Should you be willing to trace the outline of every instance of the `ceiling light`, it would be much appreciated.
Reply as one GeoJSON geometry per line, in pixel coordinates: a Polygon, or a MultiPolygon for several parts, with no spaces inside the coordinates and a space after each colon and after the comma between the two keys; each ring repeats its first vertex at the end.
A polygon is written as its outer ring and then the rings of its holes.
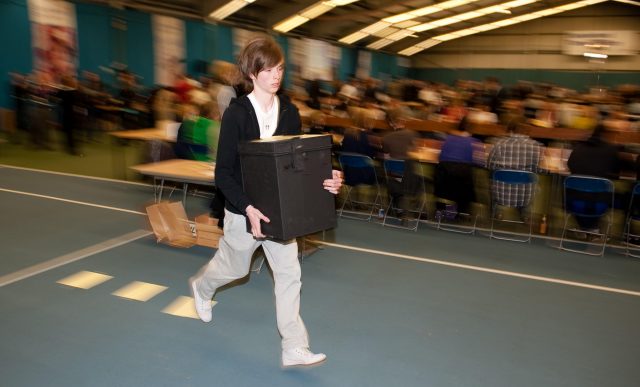
{"type": "Polygon", "coordinates": [[[400,55],[411,56],[426,49],[434,46],[443,42],[438,40],[433,39],[429,39],[407,48],[399,52],[400,55]]]}
{"type": "Polygon", "coordinates": [[[398,52],[398,54],[406,56],[411,56],[415,54],[424,50],[426,49],[421,47],[416,46],[412,46],[398,52]]]}
{"type": "Polygon", "coordinates": [[[313,5],[307,8],[298,14],[309,19],[313,19],[325,13],[334,8],[334,5],[329,5],[325,2],[321,2],[313,5]]]}
{"type": "Polygon", "coordinates": [[[381,21],[378,22],[367,27],[361,30],[361,32],[365,33],[368,35],[374,34],[374,33],[379,31],[392,25],[392,24],[387,22],[381,21]]]}
{"type": "Polygon", "coordinates": [[[391,27],[388,27],[371,35],[378,37],[383,38],[388,36],[399,31],[399,29],[391,27]]]}
{"type": "Polygon", "coordinates": [[[600,59],[607,59],[608,57],[608,55],[607,54],[595,53],[590,52],[586,52],[582,55],[585,57],[600,59]]]}
{"type": "Polygon", "coordinates": [[[369,36],[369,34],[364,32],[358,31],[356,32],[351,34],[339,40],[339,42],[346,44],[351,44],[364,38],[368,36],[369,36]]]}
{"type": "Polygon", "coordinates": [[[217,20],[222,20],[234,13],[238,11],[247,5],[254,2],[256,0],[233,0],[221,7],[211,12],[209,16],[210,17],[217,20]]]}
{"type": "MultiPolygon", "coordinates": [[[[339,40],[341,42],[352,41],[348,44],[354,43],[359,40],[378,31],[382,28],[372,32],[368,31],[368,29],[381,23],[385,23],[389,25],[400,23],[423,16],[464,5],[467,5],[481,0],[450,0],[444,2],[395,15],[382,19],[378,22],[359,31],[367,34],[363,36],[357,35],[354,33],[339,40]],[[354,40],[356,36],[360,36],[358,39],[354,40]]],[[[428,23],[424,23],[420,29],[419,26],[412,27],[412,31],[422,32],[436,27],[428,26],[428,23]]],[[[403,26],[402,27],[398,26],[400,28],[408,28],[403,26]]]]}
{"type": "Polygon", "coordinates": [[[285,33],[305,23],[311,19],[298,15],[294,15],[273,26],[274,30],[285,33]]]}
{"type": "Polygon", "coordinates": [[[640,6],[640,2],[631,0],[614,0],[618,2],[619,2],[633,5],[640,6]]]}
{"type": "Polygon", "coordinates": [[[394,40],[388,39],[381,39],[368,45],[367,48],[371,49],[378,50],[394,42],[394,40]]]}
{"type": "Polygon", "coordinates": [[[327,1],[321,1],[317,2],[294,15],[291,16],[279,22],[273,26],[274,30],[285,33],[305,23],[310,20],[314,19],[331,10],[336,7],[346,5],[357,1],[359,0],[329,0],[327,1]]]}
{"type": "MultiPolygon", "coordinates": [[[[444,41],[452,40],[458,38],[489,30],[503,27],[542,17],[564,12],[570,9],[574,9],[594,4],[603,2],[608,0],[584,0],[561,6],[543,10],[506,19],[469,28],[433,37],[428,41],[437,41],[434,45],[444,41]]],[[[413,55],[421,50],[416,51],[412,49],[418,45],[403,50],[397,53],[404,55],[413,55]]],[[[516,0],[507,4],[513,4],[517,3],[521,5],[533,2],[533,0],[516,0]]],[[[408,28],[415,31],[415,28],[421,28],[425,24],[408,28]]],[[[483,10],[477,10],[478,13],[483,10]]],[[[506,6],[506,3],[501,6],[506,6]]]]}
{"type": "Polygon", "coordinates": [[[412,20],[402,22],[393,24],[394,27],[406,29],[407,28],[421,24],[420,23],[420,22],[412,20]]]}
{"type": "Polygon", "coordinates": [[[357,1],[359,0],[328,0],[330,1],[326,1],[325,3],[333,5],[335,7],[347,5],[357,1]]]}

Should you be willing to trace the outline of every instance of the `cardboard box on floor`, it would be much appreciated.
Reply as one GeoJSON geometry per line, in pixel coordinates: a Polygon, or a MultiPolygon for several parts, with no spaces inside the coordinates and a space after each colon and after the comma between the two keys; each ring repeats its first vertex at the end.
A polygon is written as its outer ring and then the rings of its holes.
{"type": "Polygon", "coordinates": [[[156,237],[158,243],[165,243],[177,247],[190,247],[197,244],[203,246],[213,247],[217,248],[219,238],[222,234],[222,230],[217,227],[218,220],[210,217],[206,213],[197,217],[195,223],[196,229],[195,236],[192,230],[187,215],[181,202],[161,202],[148,206],[146,209],[151,226],[156,237]]]}
{"type": "Polygon", "coordinates": [[[203,214],[195,218],[196,234],[197,235],[196,244],[203,246],[218,248],[219,239],[223,234],[223,230],[218,227],[218,219],[210,217],[208,214],[203,214]]]}

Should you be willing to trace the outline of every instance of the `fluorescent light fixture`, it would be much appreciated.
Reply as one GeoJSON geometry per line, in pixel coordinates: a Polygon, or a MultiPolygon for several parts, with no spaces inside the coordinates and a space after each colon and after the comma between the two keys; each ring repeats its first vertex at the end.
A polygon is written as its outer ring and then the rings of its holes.
{"type": "MultiPolygon", "coordinates": [[[[433,37],[428,40],[398,52],[401,55],[410,56],[442,42],[473,34],[523,22],[571,10],[603,2],[608,0],[584,0],[576,2],[519,16],[477,26],[433,37]],[[433,41],[437,42],[426,47],[419,46],[433,41]]],[[[588,53],[583,54],[593,58],[604,59],[608,57],[604,54],[588,53]],[[586,54],[598,55],[600,56],[590,56],[586,54]]],[[[510,2],[513,3],[528,4],[523,0],[510,2]]],[[[534,1],[528,0],[529,3],[534,1]]]]}
{"type": "Polygon", "coordinates": [[[631,0],[613,0],[619,2],[633,5],[640,6],[640,2],[631,0]]]}
{"type": "Polygon", "coordinates": [[[256,0],[233,0],[228,3],[217,9],[211,12],[209,16],[210,17],[217,20],[222,20],[234,13],[238,11],[247,5],[254,2],[256,0]]]}
{"type": "Polygon", "coordinates": [[[418,25],[408,28],[411,30],[415,32],[422,32],[437,28],[437,26],[431,23],[424,23],[419,25],[418,25]]]}
{"type": "Polygon", "coordinates": [[[311,19],[296,14],[273,26],[273,29],[280,32],[287,32],[305,23],[311,19]]]}
{"type": "Polygon", "coordinates": [[[525,5],[533,3],[539,0],[515,0],[507,3],[504,3],[500,6],[504,6],[506,8],[516,8],[525,5]]]}
{"type": "Polygon", "coordinates": [[[367,48],[371,49],[378,50],[394,42],[394,40],[388,39],[380,39],[375,42],[368,45],[367,48]]]}
{"type": "MultiPolygon", "coordinates": [[[[463,5],[474,3],[481,0],[448,0],[440,3],[403,13],[394,15],[383,19],[367,27],[349,35],[339,40],[340,42],[350,44],[357,42],[367,36],[371,35],[380,30],[374,28],[373,32],[369,31],[370,28],[376,26],[380,23],[386,23],[386,25],[393,25],[431,14],[463,5]],[[366,34],[364,35],[358,34],[358,32],[366,34]]],[[[423,29],[412,29],[412,31],[417,32],[425,31],[432,28],[427,28],[423,29]]],[[[408,27],[398,25],[397,28],[406,28],[408,27]]],[[[411,26],[418,24],[420,23],[416,23],[411,26]]]]}
{"type": "Polygon", "coordinates": [[[367,44],[367,48],[372,49],[378,50],[392,43],[402,39],[408,36],[416,37],[413,32],[405,29],[401,29],[391,34],[368,45],[367,44]]]}
{"type": "Polygon", "coordinates": [[[347,5],[355,2],[359,0],[329,0],[324,3],[331,4],[335,7],[347,5]]]}
{"type": "Polygon", "coordinates": [[[369,26],[364,29],[360,30],[368,35],[369,35],[373,34],[388,27],[392,25],[392,24],[387,22],[381,21],[378,22],[369,26]]]}
{"type": "Polygon", "coordinates": [[[516,0],[486,7],[472,11],[459,14],[448,18],[440,19],[414,26],[408,28],[416,32],[422,32],[436,28],[457,23],[463,21],[485,16],[485,15],[497,12],[504,13],[511,13],[510,9],[539,1],[540,0],[516,0]]]}
{"type": "Polygon", "coordinates": [[[389,27],[387,28],[377,32],[374,34],[372,35],[380,38],[384,38],[399,31],[399,29],[391,27],[389,27]]]}
{"type": "MultiPolygon", "coordinates": [[[[289,17],[279,22],[273,26],[273,29],[280,32],[285,33],[303,24],[312,19],[316,18],[338,6],[343,6],[357,1],[359,0],[329,0],[327,1],[320,1],[289,17]]],[[[346,37],[342,39],[348,38],[346,37]]]]}
{"type": "Polygon", "coordinates": [[[438,40],[432,39],[428,39],[415,45],[407,48],[399,52],[400,55],[411,56],[426,49],[434,46],[443,42],[438,40]]]}
{"type": "Polygon", "coordinates": [[[426,49],[421,47],[416,46],[412,46],[398,52],[398,54],[406,56],[411,56],[415,54],[424,50],[426,49]]]}
{"type": "Polygon", "coordinates": [[[346,44],[351,44],[364,38],[368,36],[369,36],[369,34],[364,32],[358,31],[356,32],[351,34],[339,40],[339,42],[346,44]]]}
{"type": "Polygon", "coordinates": [[[585,57],[601,59],[607,59],[608,57],[608,55],[607,54],[595,53],[590,52],[586,52],[582,54],[585,57]]]}
{"type": "Polygon", "coordinates": [[[395,23],[394,26],[398,28],[406,29],[410,27],[415,26],[420,24],[420,22],[413,20],[408,20],[403,22],[397,23],[395,23]]]}
{"type": "Polygon", "coordinates": [[[411,36],[416,37],[416,36],[412,31],[404,29],[402,29],[388,36],[386,38],[396,41],[400,40],[406,37],[411,36]]]}
{"type": "Polygon", "coordinates": [[[300,12],[299,15],[305,17],[309,19],[313,19],[325,13],[334,8],[335,7],[324,2],[320,2],[313,5],[300,12]]]}

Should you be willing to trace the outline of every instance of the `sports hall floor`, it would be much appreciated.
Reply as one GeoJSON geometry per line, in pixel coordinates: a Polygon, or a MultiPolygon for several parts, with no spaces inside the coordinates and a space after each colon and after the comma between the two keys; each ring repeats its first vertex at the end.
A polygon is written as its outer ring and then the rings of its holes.
{"type": "MultiPolygon", "coordinates": [[[[437,230],[425,223],[415,232],[386,228],[374,223],[341,219],[336,230],[326,233],[323,248],[303,260],[302,314],[311,336],[312,349],[329,355],[326,364],[312,369],[281,370],[279,363],[279,339],[275,322],[272,279],[268,270],[250,274],[248,279],[217,293],[213,323],[204,324],[176,306],[182,301],[189,305],[187,279],[209,260],[215,250],[201,247],[182,249],[157,244],[149,229],[143,209],[154,197],[150,185],[64,174],[0,165],[0,385],[8,387],[61,386],[329,386],[333,387],[476,386],[507,386],[639,386],[640,375],[640,260],[626,258],[616,249],[609,249],[604,257],[592,257],[556,250],[553,240],[536,240],[530,244],[490,240],[485,236],[461,235],[437,230]],[[133,282],[149,290],[146,301],[133,300],[140,292],[129,292],[133,282]],[[86,290],[71,282],[83,274],[86,290]]],[[[189,196],[186,209],[191,218],[206,211],[207,200],[189,196]]]]}

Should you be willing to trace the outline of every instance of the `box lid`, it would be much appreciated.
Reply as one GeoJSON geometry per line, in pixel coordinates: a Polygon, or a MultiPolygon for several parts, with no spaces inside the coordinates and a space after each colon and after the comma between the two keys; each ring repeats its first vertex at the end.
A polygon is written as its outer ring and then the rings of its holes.
{"type": "Polygon", "coordinates": [[[245,155],[279,155],[290,154],[296,152],[305,152],[331,148],[332,144],[332,139],[330,135],[318,134],[320,135],[304,135],[282,136],[273,136],[269,138],[250,141],[240,144],[239,149],[240,154],[245,155]]]}

